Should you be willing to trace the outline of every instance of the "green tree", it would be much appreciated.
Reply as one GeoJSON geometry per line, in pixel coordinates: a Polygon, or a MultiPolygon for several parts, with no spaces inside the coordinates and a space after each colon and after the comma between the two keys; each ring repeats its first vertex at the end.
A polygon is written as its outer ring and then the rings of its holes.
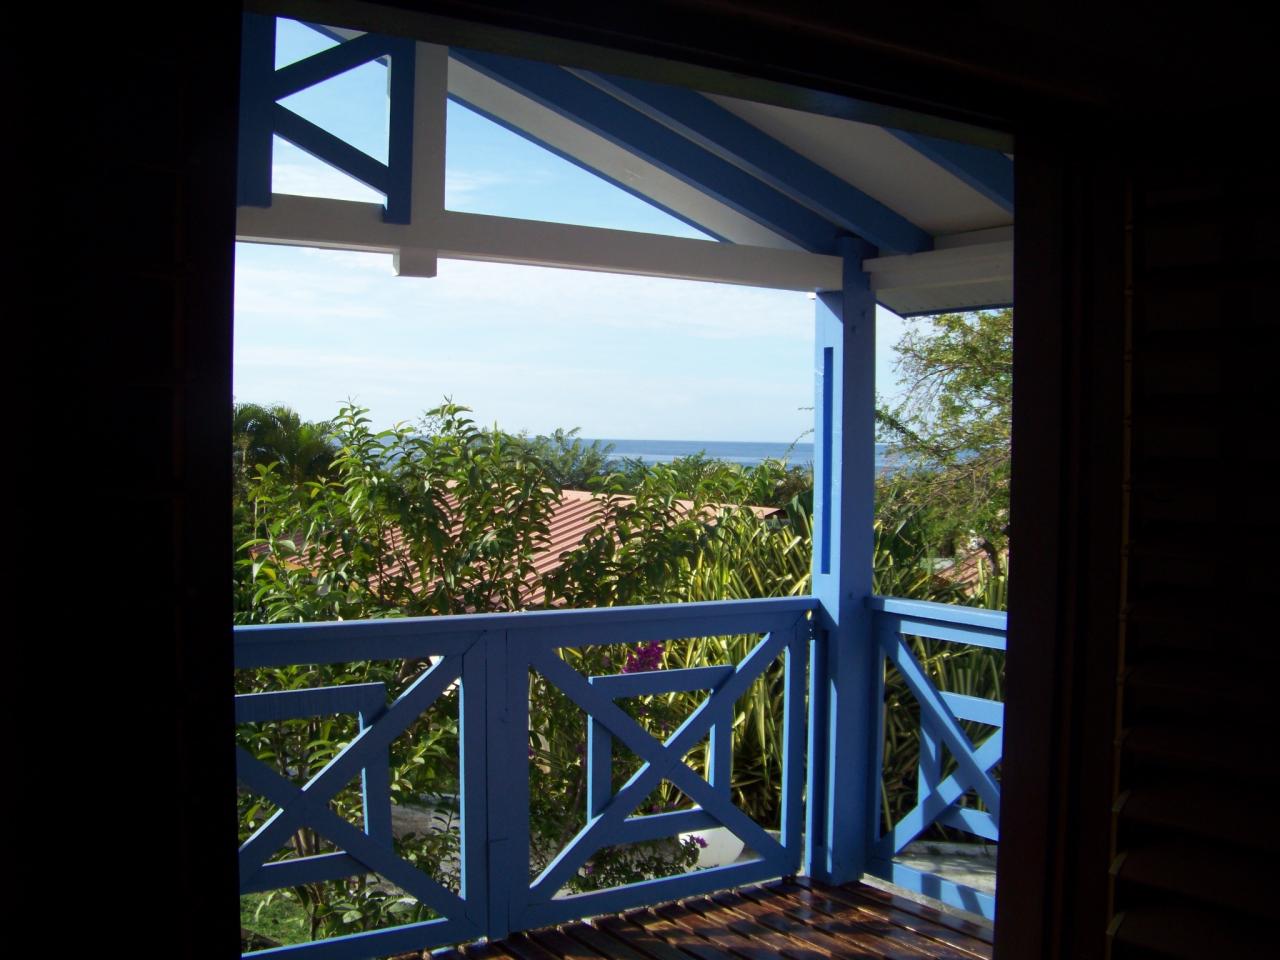
{"type": "Polygon", "coordinates": [[[558,428],[549,435],[540,435],[530,438],[523,435],[513,439],[526,445],[530,454],[540,460],[555,482],[565,489],[591,489],[599,480],[610,472],[613,466],[612,455],[615,446],[595,439],[588,443],[578,436],[580,428],[575,427],[569,430],[558,428]]]}
{"type": "Polygon", "coordinates": [[[881,404],[877,412],[881,437],[902,457],[905,465],[882,485],[882,500],[915,515],[932,549],[952,554],[974,540],[998,570],[1008,539],[1012,365],[1012,309],[963,313],[950,313],[916,321],[895,347],[897,368],[907,387],[902,401],[892,407],[881,404]]]}
{"type": "Polygon", "coordinates": [[[296,484],[316,479],[329,469],[337,449],[330,437],[331,425],[329,421],[305,422],[295,410],[283,404],[266,405],[250,402],[238,402],[232,407],[233,459],[238,481],[244,482],[256,466],[277,463],[282,477],[296,484]]]}

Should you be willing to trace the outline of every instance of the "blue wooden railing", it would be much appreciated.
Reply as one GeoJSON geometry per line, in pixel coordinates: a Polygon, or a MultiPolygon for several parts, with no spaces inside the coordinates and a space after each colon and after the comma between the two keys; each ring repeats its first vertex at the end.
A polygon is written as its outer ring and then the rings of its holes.
{"type": "MultiPolygon", "coordinates": [[[[371,683],[237,695],[237,723],[256,723],[343,713],[358,717],[357,734],[300,788],[240,747],[237,772],[244,786],[278,808],[239,848],[242,894],[376,872],[431,909],[435,919],[262,952],[340,958],[376,956],[513,932],[798,873],[802,870],[808,685],[825,682],[809,670],[816,599],[797,597],[675,605],[351,622],[241,627],[234,632],[237,669],[374,660],[430,659],[433,664],[389,704],[385,684],[371,683]],[[455,893],[396,855],[392,842],[388,755],[390,744],[455,684],[459,687],[460,890],[455,893]],[[588,716],[586,826],[530,881],[529,671],[553,685],[588,716]],[[729,744],[734,704],[774,662],[784,663],[784,748],[781,760],[781,827],[776,837],[731,802],[729,744]],[[754,856],[731,864],[592,892],[562,895],[562,887],[602,848],[716,826],[729,828],[754,856]],[[762,637],[739,664],[587,677],[557,654],[567,647],[746,634],[762,637]],[[620,698],[703,689],[709,695],[684,723],[663,740],[653,737],[614,702],[620,698]],[[340,848],[337,852],[280,860],[272,858],[300,827],[310,827],[340,848]],[[638,816],[631,813],[665,779],[694,801],[693,809],[638,816]],[[330,810],[330,799],[359,776],[364,823],[357,827],[330,810]],[[643,763],[614,794],[611,767],[615,742],[624,745],[643,763]],[[711,743],[710,775],[704,778],[681,759],[704,738],[711,743]]],[[[989,772],[1000,756],[1000,732],[974,748],[957,721],[969,718],[1000,726],[1001,704],[937,691],[902,640],[904,633],[1004,649],[1002,613],[878,598],[873,601],[876,640],[922,705],[919,805],[884,837],[869,838],[872,873],[990,916],[991,898],[896,864],[892,857],[930,824],[941,823],[996,840],[1000,791],[989,772]],[[959,768],[946,779],[940,777],[942,746],[955,757],[959,768]],[[983,799],[986,812],[958,805],[970,787],[983,799]]]]}
{"type": "Polygon", "coordinates": [[[1000,787],[990,771],[1002,758],[1003,703],[937,689],[904,638],[912,636],[1003,651],[1006,644],[1006,615],[1002,612],[919,601],[872,597],[874,639],[883,658],[897,669],[920,708],[917,804],[882,836],[874,838],[868,862],[869,873],[993,920],[995,897],[935,874],[922,872],[895,861],[893,857],[935,823],[965,832],[992,843],[999,839],[1000,787]],[[975,746],[959,722],[972,720],[996,729],[975,746]],[[944,748],[955,760],[955,771],[942,778],[944,748]],[[985,811],[961,804],[971,790],[980,799],[985,811]]]}
{"type": "Polygon", "coordinates": [[[349,711],[360,716],[359,733],[300,789],[241,748],[237,768],[244,786],[280,808],[240,846],[242,893],[372,872],[380,874],[438,913],[438,919],[285,948],[325,957],[374,956],[505,933],[796,873],[801,865],[802,798],[810,597],[692,604],[357,622],[244,627],[236,630],[236,667],[247,668],[370,660],[434,658],[435,662],[390,705],[381,684],[238,695],[237,720],[244,723],[349,711]],[[456,894],[395,855],[390,839],[390,800],[386,783],[388,745],[454,683],[460,683],[461,891],[456,894]],[[587,824],[538,876],[529,883],[529,671],[534,670],[588,714],[587,824]],[[731,802],[726,746],[734,702],[780,657],[785,663],[785,747],[782,762],[782,824],[777,839],[731,802]],[[723,824],[756,854],[744,862],[599,891],[556,897],[567,881],[601,848],[723,824]],[[586,678],[556,654],[565,647],[758,633],[763,638],[740,663],[694,670],[661,670],[586,678]],[[621,697],[706,689],[710,695],[665,741],[652,737],[614,702],[621,697]],[[269,858],[303,825],[341,846],[341,852],[272,862],[269,858]],[[669,781],[697,804],[693,810],[643,816],[629,815],[662,779],[669,781]],[[363,830],[332,813],[328,800],[359,775],[366,814],[363,830]],[[611,742],[617,740],[644,762],[616,794],[610,795],[611,742]],[[690,749],[710,736],[715,769],[706,780],[682,761],[690,749]]]}

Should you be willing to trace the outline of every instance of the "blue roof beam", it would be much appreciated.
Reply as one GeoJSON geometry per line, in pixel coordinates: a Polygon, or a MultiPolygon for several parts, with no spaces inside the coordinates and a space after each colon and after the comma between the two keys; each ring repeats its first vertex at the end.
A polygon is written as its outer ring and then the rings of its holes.
{"type": "Polygon", "coordinates": [[[806,251],[830,255],[836,251],[838,236],[848,232],[745,171],[649,117],[620,103],[616,98],[561,67],[451,47],[450,56],[678,178],[806,251]]]}
{"type": "Polygon", "coordinates": [[[892,135],[954,176],[1009,213],[1014,210],[1013,161],[999,151],[894,129],[884,128],[892,135]]]}
{"type": "Polygon", "coordinates": [[[741,168],[787,196],[819,213],[822,217],[877,246],[882,253],[917,253],[933,249],[933,236],[887,206],[694,90],[644,81],[583,72],[579,75],[648,117],[672,129],[717,156],[741,168]]]}

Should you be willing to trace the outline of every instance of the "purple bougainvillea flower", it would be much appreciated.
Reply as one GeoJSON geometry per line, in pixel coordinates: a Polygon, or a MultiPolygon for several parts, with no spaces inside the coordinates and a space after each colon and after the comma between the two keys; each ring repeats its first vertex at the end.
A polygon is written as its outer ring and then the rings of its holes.
{"type": "Polygon", "coordinates": [[[628,651],[626,660],[622,668],[622,673],[629,673],[646,672],[661,669],[664,644],[660,641],[650,641],[638,645],[635,649],[628,651]]]}
{"type": "Polygon", "coordinates": [[[699,835],[694,835],[690,838],[700,847],[705,849],[708,845],[707,841],[703,837],[699,835]]]}

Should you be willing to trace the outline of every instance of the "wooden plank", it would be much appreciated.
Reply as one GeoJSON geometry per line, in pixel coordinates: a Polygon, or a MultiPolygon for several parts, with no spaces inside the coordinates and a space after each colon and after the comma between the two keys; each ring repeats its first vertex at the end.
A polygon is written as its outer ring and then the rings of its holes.
{"type": "Polygon", "coordinates": [[[561,928],[564,934],[595,950],[598,954],[611,960],[652,960],[651,956],[632,947],[626,942],[611,935],[603,930],[584,922],[579,922],[565,925],[561,928]]]}
{"type": "Polygon", "coordinates": [[[458,949],[470,960],[511,960],[514,955],[504,949],[500,943],[490,942],[477,942],[464,945],[458,949]]]}
{"type": "Polygon", "coordinates": [[[780,956],[792,960],[826,960],[833,957],[857,956],[882,960],[990,960],[989,930],[862,884],[832,887],[801,877],[663,904],[657,907],[513,935],[502,941],[467,945],[438,955],[453,960],[463,957],[490,960],[767,960],[780,956]]]}
{"type": "Polygon", "coordinates": [[[777,952],[768,946],[711,921],[681,903],[664,905],[653,909],[655,913],[674,924],[715,944],[746,960],[774,960],[777,952]]]}
{"type": "Polygon", "coordinates": [[[871,913],[899,926],[984,959],[991,956],[991,930],[987,928],[862,884],[851,884],[840,887],[831,887],[814,884],[805,878],[797,878],[796,884],[871,913]]]}
{"type": "MultiPolygon", "coordinates": [[[[924,938],[896,928],[888,923],[806,890],[795,888],[792,895],[782,895],[778,891],[758,892],[766,902],[782,908],[806,930],[805,937],[819,932],[839,944],[840,955],[854,949],[861,955],[902,960],[920,960],[927,957],[936,960],[973,960],[969,956],[948,950],[924,938]]],[[[755,898],[758,891],[748,891],[746,895],[755,898]]]]}
{"type": "MultiPolygon", "coordinates": [[[[685,953],[673,946],[665,940],[649,932],[640,926],[620,917],[612,916],[599,918],[594,921],[594,926],[615,940],[624,942],[630,948],[641,953],[652,960],[689,960],[690,954],[685,953]]],[[[718,951],[714,951],[713,956],[721,956],[718,951]]]]}
{"type": "Polygon", "coordinates": [[[973,938],[983,944],[991,944],[993,930],[987,926],[975,923],[871,886],[860,883],[847,885],[834,891],[836,895],[852,897],[875,904],[881,904],[899,911],[915,921],[926,920],[953,932],[973,938]]]}
{"type": "Polygon", "coordinates": [[[642,927],[650,933],[663,939],[685,953],[700,960],[738,960],[736,955],[659,916],[650,910],[630,912],[625,915],[627,920],[642,927]]]}
{"type": "MultiPolygon", "coordinates": [[[[840,888],[797,883],[793,888],[786,891],[787,896],[821,912],[826,912],[825,906],[838,903],[861,911],[867,922],[891,925],[929,942],[931,949],[944,951],[947,956],[979,957],[990,958],[990,948],[986,943],[966,936],[945,925],[914,914],[843,896],[840,888]]],[[[884,933],[888,934],[889,928],[883,926],[884,933]]],[[[918,906],[908,901],[902,901],[913,906],[918,906]]]]}
{"type": "Polygon", "coordinates": [[[749,938],[764,945],[777,954],[802,960],[824,960],[832,954],[829,949],[796,937],[788,937],[781,932],[757,921],[746,912],[733,910],[718,896],[686,901],[685,906],[701,915],[709,922],[717,924],[724,929],[740,936],[749,938]]]}
{"type": "Polygon", "coordinates": [[[560,930],[553,928],[537,931],[531,931],[527,935],[531,940],[554,956],[566,960],[601,960],[602,954],[569,937],[560,930]]]}
{"type": "Polygon", "coordinates": [[[733,892],[724,892],[713,895],[711,899],[718,904],[749,918],[751,923],[761,925],[786,936],[795,941],[803,947],[816,949],[822,956],[841,956],[849,952],[849,943],[814,927],[806,920],[787,912],[792,905],[787,898],[752,889],[733,892]]]}
{"type": "Polygon", "coordinates": [[[518,960],[557,960],[558,954],[535,941],[527,933],[516,933],[501,941],[501,946],[518,960]]]}

